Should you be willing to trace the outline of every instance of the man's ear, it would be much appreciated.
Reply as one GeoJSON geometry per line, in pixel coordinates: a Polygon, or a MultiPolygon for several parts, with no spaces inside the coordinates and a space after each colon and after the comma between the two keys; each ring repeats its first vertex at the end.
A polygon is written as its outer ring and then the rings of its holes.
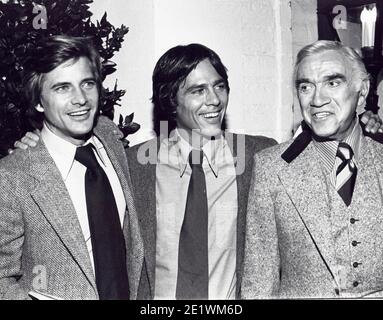
{"type": "Polygon", "coordinates": [[[366,79],[362,81],[361,86],[359,92],[358,102],[358,106],[359,106],[363,105],[367,98],[368,93],[370,88],[370,83],[369,79],[366,79]]]}
{"type": "Polygon", "coordinates": [[[42,113],[43,111],[44,113],[44,109],[40,103],[38,103],[35,107],[35,108],[37,111],[42,113]]]}

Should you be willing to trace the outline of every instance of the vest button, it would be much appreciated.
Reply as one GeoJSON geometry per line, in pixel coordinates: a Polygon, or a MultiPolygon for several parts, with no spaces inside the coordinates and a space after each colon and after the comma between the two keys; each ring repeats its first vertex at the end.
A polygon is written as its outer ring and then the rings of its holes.
{"type": "Polygon", "coordinates": [[[352,246],[355,246],[353,247],[357,246],[358,242],[354,240],[353,242],[352,240],[352,246]]]}
{"type": "Polygon", "coordinates": [[[336,295],[339,295],[339,289],[337,288],[335,288],[335,291],[336,295]]]}
{"type": "Polygon", "coordinates": [[[354,268],[357,268],[359,264],[358,262],[354,262],[353,265],[354,268]]]}
{"type": "Polygon", "coordinates": [[[354,281],[353,284],[354,287],[356,287],[360,284],[359,283],[358,281],[354,281]]]}
{"type": "Polygon", "coordinates": [[[353,218],[351,218],[350,221],[351,224],[353,224],[357,221],[353,218]]]}

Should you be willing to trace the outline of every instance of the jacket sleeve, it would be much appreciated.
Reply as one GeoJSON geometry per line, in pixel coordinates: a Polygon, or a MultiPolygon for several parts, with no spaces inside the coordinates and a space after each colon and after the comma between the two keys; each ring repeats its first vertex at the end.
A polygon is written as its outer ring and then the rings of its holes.
{"type": "Polygon", "coordinates": [[[261,156],[257,155],[255,156],[248,201],[244,261],[244,269],[241,288],[241,298],[246,299],[269,298],[276,296],[278,294],[279,282],[279,267],[280,263],[279,258],[277,227],[274,212],[274,206],[272,197],[269,188],[271,171],[269,174],[263,165],[264,160],[261,156]]]}
{"type": "Polygon", "coordinates": [[[15,300],[24,299],[28,299],[28,294],[22,289],[18,283],[18,281],[22,276],[22,266],[21,262],[24,238],[24,228],[23,215],[19,204],[18,203],[18,197],[14,194],[11,182],[6,177],[3,170],[0,170],[0,299],[10,299],[15,300]]]}

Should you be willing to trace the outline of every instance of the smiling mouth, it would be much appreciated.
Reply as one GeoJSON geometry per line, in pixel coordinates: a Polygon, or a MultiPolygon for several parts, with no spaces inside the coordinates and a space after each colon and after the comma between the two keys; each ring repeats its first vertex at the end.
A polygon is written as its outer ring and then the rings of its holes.
{"type": "Polygon", "coordinates": [[[209,119],[216,118],[220,115],[220,111],[218,112],[213,112],[201,114],[205,119],[209,119]]]}
{"type": "Polygon", "coordinates": [[[90,109],[85,109],[87,110],[79,110],[72,112],[68,113],[69,116],[76,117],[80,117],[85,115],[89,113],[90,111],[90,109]]]}
{"type": "Polygon", "coordinates": [[[329,112],[319,112],[314,114],[313,113],[313,118],[316,119],[321,120],[319,119],[324,119],[333,114],[329,112]]]}

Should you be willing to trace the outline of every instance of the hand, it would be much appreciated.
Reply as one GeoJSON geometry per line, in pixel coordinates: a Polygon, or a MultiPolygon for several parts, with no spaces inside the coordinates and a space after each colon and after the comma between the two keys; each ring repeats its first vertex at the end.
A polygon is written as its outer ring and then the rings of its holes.
{"type": "MultiPolygon", "coordinates": [[[[29,148],[30,147],[36,147],[37,145],[37,143],[40,139],[40,131],[37,129],[33,131],[35,132],[28,132],[19,140],[14,143],[15,150],[16,149],[20,149],[25,150],[29,148]]],[[[13,153],[14,149],[9,149],[8,152],[9,154],[13,153]]]]}
{"type": "Polygon", "coordinates": [[[366,123],[365,130],[367,132],[372,133],[374,134],[378,132],[381,133],[383,132],[382,119],[381,120],[378,114],[374,114],[371,110],[367,111],[362,115],[361,120],[365,125],[366,123]]]}

